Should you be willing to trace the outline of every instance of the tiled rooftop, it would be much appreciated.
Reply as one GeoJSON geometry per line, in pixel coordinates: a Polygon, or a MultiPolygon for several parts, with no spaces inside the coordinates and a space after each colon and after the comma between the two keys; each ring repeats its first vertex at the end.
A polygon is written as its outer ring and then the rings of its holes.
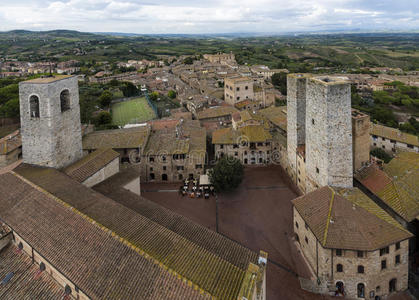
{"type": "Polygon", "coordinates": [[[47,272],[39,273],[39,266],[32,263],[32,259],[28,255],[23,252],[18,251],[17,247],[11,244],[0,252],[0,280],[2,280],[9,274],[13,272],[13,275],[9,282],[5,284],[0,284],[0,299],[36,299],[49,300],[62,299],[64,292],[64,288],[58,285],[47,272]]]}
{"type": "MultiPolygon", "coordinates": [[[[99,214],[107,214],[106,219],[92,220],[86,215],[42,189],[12,173],[0,175],[3,183],[0,187],[0,191],[4,197],[0,201],[0,216],[15,231],[38,251],[65,276],[70,279],[85,293],[93,299],[209,299],[208,295],[195,289],[174,272],[169,270],[167,265],[156,260],[155,256],[145,252],[135,244],[135,237],[150,241],[147,234],[154,226],[139,227],[134,225],[131,214],[124,214],[124,219],[116,206],[109,205],[97,206],[90,202],[91,206],[85,209],[88,215],[93,209],[99,214]],[[131,233],[130,241],[106,226],[114,227],[118,223],[131,233]],[[13,190],[6,187],[13,186],[13,190]]],[[[158,229],[153,236],[163,248],[170,249],[175,246],[168,241],[160,240],[158,229]]]]}
{"type": "Polygon", "coordinates": [[[238,111],[237,109],[231,106],[219,106],[217,107],[212,107],[204,110],[198,113],[197,116],[198,119],[204,119],[220,117],[233,114],[233,113],[238,111]]]}
{"type": "Polygon", "coordinates": [[[373,193],[379,197],[400,216],[404,219],[409,222],[419,217],[419,187],[418,183],[419,173],[419,154],[410,152],[401,152],[387,164],[384,164],[383,171],[373,164],[360,170],[356,175],[356,179],[360,182],[373,193]]]}
{"type": "Polygon", "coordinates": [[[115,159],[121,155],[119,153],[111,149],[99,149],[85,156],[81,159],[75,163],[65,168],[63,171],[65,173],[72,178],[79,182],[83,182],[90,177],[99,171],[115,159]]]}
{"type": "Polygon", "coordinates": [[[136,128],[122,129],[111,130],[97,131],[93,132],[83,137],[83,149],[95,150],[96,149],[103,149],[110,148],[114,149],[135,148],[143,148],[148,138],[151,129],[147,126],[134,127],[136,128]]]}
{"type": "Polygon", "coordinates": [[[142,251],[146,257],[149,257],[175,272],[218,299],[236,299],[248,264],[256,260],[256,254],[217,234],[167,211],[161,210],[156,206],[132,203],[142,208],[131,208],[114,201],[77,183],[58,171],[53,169],[32,167],[27,165],[22,165],[15,170],[24,177],[75,208],[127,241],[142,251]],[[218,278],[225,278],[223,281],[218,278]]]}
{"type": "Polygon", "coordinates": [[[272,139],[272,135],[263,126],[259,125],[249,125],[238,128],[236,131],[232,128],[224,128],[214,131],[212,135],[212,144],[236,144],[241,141],[254,142],[265,142],[272,139]]]}
{"type": "Polygon", "coordinates": [[[12,133],[0,139],[0,155],[4,155],[9,153],[22,146],[21,136],[20,134],[20,130],[17,130],[12,133]]]}
{"type": "Polygon", "coordinates": [[[397,141],[402,143],[409,144],[415,146],[419,146],[419,140],[418,136],[402,132],[400,130],[382,125],[371,123],[371,134],[374,135],[397,141]]]}
{"type": "Polygon", "coordinates": [[[326,186],[291,201],[295,207],[323,247],[327,248],[371,251],[379,249],[389,245],[412,237],[412,234],[406,230],[396,221],[368,197],[357,188],[347,189],[339,189],[326,186]]]}

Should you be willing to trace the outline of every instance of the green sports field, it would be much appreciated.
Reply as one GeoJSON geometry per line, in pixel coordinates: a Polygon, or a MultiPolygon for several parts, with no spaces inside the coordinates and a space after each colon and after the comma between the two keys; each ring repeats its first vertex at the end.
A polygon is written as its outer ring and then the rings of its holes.
{"type": "Polygon", "coordinates": [[[142,98],[138,98],[123,102],[112,105],[112,121],[114,125],[123,126],[127,124],[142,123],[156,118],[157,117],[153,110],[149,105],[144,97],[140,97],[142,98]]]}

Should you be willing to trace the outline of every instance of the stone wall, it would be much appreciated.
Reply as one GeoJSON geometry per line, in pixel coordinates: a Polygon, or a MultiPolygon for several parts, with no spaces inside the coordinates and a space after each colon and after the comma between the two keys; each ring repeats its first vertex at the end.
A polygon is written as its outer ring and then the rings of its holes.
{"type": "Polygon", "coordinates": [[[5,167],[15,162],[20,159],[22,153],[22,149],[19,147],[14,150],[6,154],[0,154],[0,168],[5,167]]]}
{"type": "Polygon", "coordinates": [[[353,162],[352,161],[352,135],[351,112],[351,91],[349,83],[332,77],[316,77],[308,79],[307,83],[306,124],[306,158],[307,190],[312,191],[318,187],[328,185],[340,187],[352,187],[353,162]]]}
{"type": "Polygon", "coordinates": [[[306,110],[306,84],[308,76],[303,74],[291,74],[287,76],[287,147],[289,166],[288,171],[293,181],[296,182],[296,165],[297,155],[296,151],[298,145],[305,144],[306,140],[305,134],[306,110]]]}
{"type": "Polygon", "coordinates": [[[77,77],[70,77],[46,83],[22,82],[19,85],[21,123],[22,144],[23,150],[23,161],[30,164],[58,168],[65,167],[78,160],[82,157],[82,145],[79,102],[78,83],[77,77]],[[33,95],[39,97],[39,110],[40,114],[38,118],[30,116],[29,98],[33,95]],[[60,94],[63,90],[68,90],[70,94],[70,109],[61,113],[60,94]]]}
{"type": "Polygon", "coordinates": [[[238,102],[248,99],[254,99],[253,80],[236,81],[236,77],[231,79],[227,78],[225,80],[224,95],[224,99],[228,104],[233,105],[238,102]]]}

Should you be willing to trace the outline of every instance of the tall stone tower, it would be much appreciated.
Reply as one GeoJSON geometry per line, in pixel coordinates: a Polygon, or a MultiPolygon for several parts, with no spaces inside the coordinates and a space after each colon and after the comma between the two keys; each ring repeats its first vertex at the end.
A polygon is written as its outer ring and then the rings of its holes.
{"type": "Polygon", "coordinates": [[[297,147],[305,144],[306,140],[306,128],[305,130],[306,122],[306,90],[307,78],[309,78],[309,74],[291,74],[287,76],[287,149],[289,165],[289,174],[295,182],[297,158],[297,147]]]}
{"type": "Polygon", "coordinates": [[[25,163],[56,168],[62,168],[76,161],[82,157],[82,144],[79,101],[78,84],[77,77],[73,76],[62,75],[53,77],[39,78],[19,83],[21,125],[23,160],[25,163]]]}
{"type": "Polygon", "coordinates": [[[353,147],[353,171],[355,172],[361,168],[369,163],[370,155],[370,119],[369,115],[363,113],[355,109],[352,109],[352,125],[353,147]]]}
{"type": "Polygon", "coordinates": [[[306,187],[306,191],[309,192],[319,187],[327,185],[339,187],[353,187],[353,181],[352,132],[351,109],[351,91],[350,84],[341,78],[337,77],[320,76],[307,79],[306,100],[306,173],[307,178],[306,187]]]}

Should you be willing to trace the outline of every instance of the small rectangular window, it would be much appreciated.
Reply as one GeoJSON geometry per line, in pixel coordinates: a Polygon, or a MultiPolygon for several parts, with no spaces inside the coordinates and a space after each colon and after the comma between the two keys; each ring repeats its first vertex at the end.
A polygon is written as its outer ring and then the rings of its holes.
{"type": "Polygon", "coordinates": [[[380,249],[380,256],[384,255],[389,253],[389,247],[385,247],[385,248],[380,249]]]}
{"type": "Polygon", "coordinates": [[[398,250],[400,249],[400,242],[397,242],[395,245],[395,249],[398,250]]]}
{"type": "Polygon", "coordinates": [[[364,252],[362,251],[357,251],[357,257],[361,258],[364,257],[364,252]]]}
{"type": "Polygon", "coordinates": [[[382,260],[381,263],[381,269],[383,270],[387,268],[386,261],[387,260],[382,260]]]}
{"type": "Polygon", "coordinates": [[[400,264],[400,255],[396,255],[395,258],[395,263],[396,265],[400,264]]]}
{"type": "Polygon", "coordinates": [[[319,173],[319,170],[316,166],[316,173],[319,173]]]}
{"type": "Polygon", "coordinates": [[[335,252],[336,256],[342,256],[342,249],[336,249],[335,252]]]}

